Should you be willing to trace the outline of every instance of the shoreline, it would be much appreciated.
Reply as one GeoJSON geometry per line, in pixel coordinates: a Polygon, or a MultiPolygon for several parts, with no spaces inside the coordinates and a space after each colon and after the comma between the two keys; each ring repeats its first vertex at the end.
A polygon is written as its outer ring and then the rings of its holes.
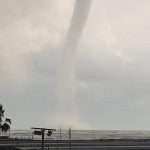
{"type": "MultiPolygon", "coordinates": [[[[121,150],[123,148],[128,149],[128,148],[132,149],[133,148],[137,148],[143,150],[146,148],[150,149],[150,139],[94,139],[92,140],[46,140],[44,141],[44,145],[45,149],[51,148],[54,149],[58,149],[65,150],[69,149],[70,145],[74,150],[77,149],[81,149],[79,150],[85,149],[90,150],[97,149],[101,150],[100,149],[106,150],[109,148],[110,150],[116,148],[114,149],[119,149],[121,150]]],[[[0,142],[0,150],[22,150],[22,149],[26,150],[30,149],[30,150],[34,149],[35,150],[39,150],[41,146],[42,140],[23,139],[1,139],[0,142]]]]}

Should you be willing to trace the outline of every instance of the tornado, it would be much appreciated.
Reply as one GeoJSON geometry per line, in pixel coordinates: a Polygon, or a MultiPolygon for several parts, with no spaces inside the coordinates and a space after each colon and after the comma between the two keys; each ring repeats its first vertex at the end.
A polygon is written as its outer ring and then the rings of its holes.
{"type": "Polygon", "coordinates": [[[70,25],[68,32],[65,39],[63,49],[62,47],[62,52],[60,65],[59,74],[58,87],[58,91],[59,107],[58,105],[59,111],[59,118],[61,118],[63,123],[64,122],[69,125],[79,126],[80,122],[76,120],[79,120],[77,103],[75,98],[76,92],[76,83],[75,70],[75,66],[77,50],[83,31],[86,24],[86,23],[89,13],[92,0],[76,0],[70,25]]]}

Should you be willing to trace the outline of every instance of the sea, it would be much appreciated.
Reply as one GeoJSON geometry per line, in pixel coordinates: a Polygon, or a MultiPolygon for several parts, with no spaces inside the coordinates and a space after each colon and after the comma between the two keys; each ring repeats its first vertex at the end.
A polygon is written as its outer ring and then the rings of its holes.
{"type": "MultiPolygon", "coordinates": [[[[51,136],[49,137],[45,131],[45,139],[58,140],[68,140],[70,135],[72,140],[85,140],[102,139],[150,139],[150,131],[136,130],[71,130],[70,134],[69,131],[70,130],[58,130],[54,132],[53,132],[51,136]]],[[[10,130],[10,132],[8,132],[4,135],[10,136],[11,138],[28,139],[41,139],[41,135],[34,135],[34,134],[33,130],[10,130]]]]}

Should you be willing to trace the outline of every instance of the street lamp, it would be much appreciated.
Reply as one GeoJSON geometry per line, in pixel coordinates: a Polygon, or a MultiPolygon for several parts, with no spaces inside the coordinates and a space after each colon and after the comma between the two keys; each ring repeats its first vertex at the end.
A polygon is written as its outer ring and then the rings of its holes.
{"type": "Polygon", "coordinates": [[[42,150],[44,150],[44,134],[46,130],[48,131],[47,136],[51,136],[53,131],[56,131],[56,129],[52,129],[42,128],[37,128],[33,127],[30,129],[34,129],[35,130],[34,133],[36,135],[42,135],[42,145],[41,146],[42,150]]]}

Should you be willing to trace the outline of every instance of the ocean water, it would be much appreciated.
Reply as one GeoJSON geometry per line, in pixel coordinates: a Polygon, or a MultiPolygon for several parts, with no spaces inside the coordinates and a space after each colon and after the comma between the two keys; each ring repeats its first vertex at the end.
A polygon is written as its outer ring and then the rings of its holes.
{"type": "MultiPolygon", "coordinates": [[[[129,130],[72,130],[71,133],[71,139],[77,140],[80,139],[88,140],[89,139],[150,139],[150,131],[133,130],[127,131],[129,130]]],[[[29,139],[27,138],[34,139],[41,139],[41,136],[35,135],[33,134],[33,130],[13,130],[6,134],[11,136],[10,137],[16,138],[29,139]]],[[[49,139],[55,140],[60,139],[60,132],[58,129],[55,133],[54,131],[51,137],[48,137],[46,133],[45,134],[45,138],[47,139],[51,138],[49,139]]],[[[68,140],[69,138],[69,131],[67,130],[61,130],[61,139],[64,140],[68,140]]]]}

